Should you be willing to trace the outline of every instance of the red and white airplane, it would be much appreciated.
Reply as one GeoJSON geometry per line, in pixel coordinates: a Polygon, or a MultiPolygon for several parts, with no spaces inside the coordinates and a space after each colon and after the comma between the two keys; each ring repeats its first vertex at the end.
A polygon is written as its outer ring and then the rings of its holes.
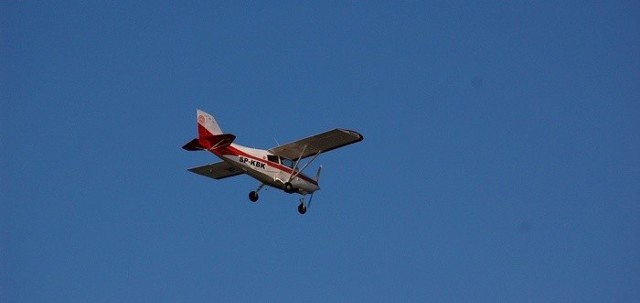
{"type": "Polygon", "coordinates": [[[213,116],[201,110],[197,110],[198,132],[198,137],[181,147],[188,151],[208,150],[223,160],[216,163],[187,169],[191,172],[216,179],[221,179],[238,175],[245,173],[256,179],[261,183],[257,189],[249,193],[249,201],[256,202],[259,197],[258,192],[266,185],[283,190],[288,193],[297,193],[303,196],[298,207],[299,214],[304,214],[307,210],[304,200],[305,195],[311,194],[310,203],[314,192],[319,190],[318,182],[322,166],[319,167],[314,179],[302,173],[321,153],[364,140],[359,132],[343,129],[336,129],[315,135],[290,143],[265,150],[246,147],[233,143],[237,136],[227,133],[223,133],[213,116]],[[313,157],[307,163],[301,166],[301,160],[309,157],[313,157]]]}

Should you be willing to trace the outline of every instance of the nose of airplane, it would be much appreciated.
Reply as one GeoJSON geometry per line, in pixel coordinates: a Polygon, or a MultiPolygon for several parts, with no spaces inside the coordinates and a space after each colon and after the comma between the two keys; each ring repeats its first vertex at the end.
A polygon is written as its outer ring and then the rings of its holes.
{"type": "Polygon", "coordinates": [[[319,185],[315,183],[309,182],[307,182],[306,187],[305,185],[307,193],[311,194],[312,193],[320,189],[319,185]]]}

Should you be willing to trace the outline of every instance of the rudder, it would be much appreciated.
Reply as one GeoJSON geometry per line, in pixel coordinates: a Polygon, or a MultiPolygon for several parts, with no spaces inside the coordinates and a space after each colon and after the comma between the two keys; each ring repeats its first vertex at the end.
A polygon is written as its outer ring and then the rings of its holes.
{"type": "Polygon", "coordinates": [[[197,111],[198,131],[199,138],[210,137],[208,136],[224,134],[216,121],[213,116],[203,111],[198,109],[197,111]]]}

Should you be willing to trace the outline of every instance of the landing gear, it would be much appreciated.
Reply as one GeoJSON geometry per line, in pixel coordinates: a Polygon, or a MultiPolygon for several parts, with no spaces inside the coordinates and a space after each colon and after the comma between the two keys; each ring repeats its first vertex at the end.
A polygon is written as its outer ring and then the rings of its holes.
{"type": "Polygon", "coordinates": [[[301,214],[305,214],[307,211],[308,207],[310,207],[313,196],[313,193],[310,198],[308,204],[305,204],[304,198],[303,196],[300,200],[300,204],[298,206],[298,212],[301,214]]]}
{"type": "MultiPolygon", "coordinates": [[[[300,204],[299,204],[297,209],[300,214],[306,214],[308,207],[310,207],[313,196],[313,194],[311,194],[311,196],[307,204],[304,199],[306,197],[303,193],[303,197],[300,200],[300,204]]],[[[257,202],[259,198],[259,191],[267,184],[260,184],[260,185],[255,191],[251,191],[248,196],[250,201],[253,202],[257,202]]],[[[297,191],[296,190],[291,183],[287,182],[284,185],[284,190],[289,193],[294,193],[297,191]]]]}
{"type": "Polygon", "coordinates": [[[307,207],[303,204],[305,203],[301,202],[298,207],[298,212],[301,214],[305,214],[307,211],[307,207]]]}
{"type": "Polygon", "coordinates": [[[255,191],[251,191],[249,194],[249,200],[252,202],[257,202],[259,198],[259,196],[257,192],[255,191]]]}
{"type": "Polygon", "coordinates": [[[261,184],[255,191],[251,191],[249,194],[249,200],[252,202],[257,202],[259,198],[259,194],[258,193],[265,185],[266,184],[261,184]]]}

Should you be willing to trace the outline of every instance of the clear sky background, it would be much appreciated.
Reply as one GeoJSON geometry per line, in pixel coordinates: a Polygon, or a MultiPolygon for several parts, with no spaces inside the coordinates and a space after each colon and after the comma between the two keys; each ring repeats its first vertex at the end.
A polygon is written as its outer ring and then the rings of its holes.
{"type": "Polygon", "coordinates": [[[640,302],[640,5],[635,1],[492,1],[478,5],[476,1],[252,2],[247,3],[132,1],[115,3],[4,1],[0,5],[0,302],[375,302],[640,302]],[[268,148],[337,127],[359,130],[366,140],[321,156],[308,171],[313,174],[318,164],[325,166],[318,191],[306,216],[297,214],[298,197],[272,189],[262,191],[259,203],[249,203],[247,194],[259,184],[247,176],[217,181],[189,173],[186,168],[218,161],[212,154],[182,151],[181,146],[196,136],[196,107],[212,113],[225,131],[236,134],[238,144],[268,148]]]}

